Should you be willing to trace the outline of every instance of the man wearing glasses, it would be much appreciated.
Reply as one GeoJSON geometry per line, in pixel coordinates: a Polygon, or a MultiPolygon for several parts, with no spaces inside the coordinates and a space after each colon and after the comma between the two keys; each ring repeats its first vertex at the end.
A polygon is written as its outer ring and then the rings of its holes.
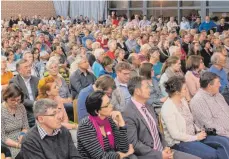
{"type": "Polygon", "coordinates": [[[34,103],[33,111],[36,119],[36,124],[27,134],[23,139],[21,149],[20,156],[25,159],[30,158],[35,158],[44,159],[48,158],[65,159],[79,159],[81,158],[76,148],[73,143],[71,136],[68,130],[61,125],[61,120],[63,116],[62,111],[58,107],[57,103],[55,101],[48,99],[41,99],[34,103]]]}

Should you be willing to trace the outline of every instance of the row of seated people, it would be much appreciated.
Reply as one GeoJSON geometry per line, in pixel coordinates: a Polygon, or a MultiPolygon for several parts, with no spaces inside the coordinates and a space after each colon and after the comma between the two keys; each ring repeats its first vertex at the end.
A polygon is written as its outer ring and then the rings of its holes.
{"type": "MultiPolygon", "coordinates": [[[[191,114],[183,97],[187,98],[184,77],[171,77],[164,85],[166,91],[169,95],[162,106],[161,119],[164,129],[164,135],[157,131],[157,120],[152,105],[147,104],[152,95],[152,84],[150,84],[151,78],[153,76],[150,63],[143,63],[140,68],[140,75],[145,77],[138,77],[129,78],[131,70],[129,63],[121,62],[116,66],[117,78],[115,81],[110,75],[101,76],[96,80],[95,85],[91,85],[81,91],[80,94],[84,94],[84,98],[79,95],[79,101],[83,99],[83,104],[78,106],[85,110],[89,116],[81,119],[77,135],[78,148],[79,154],[73,144],[72,140],[69,143],[69,154],[53,151],[52,148],[62,149],[58,140],[51,144],[55,147],[48,147],[44,144],[33,144],[38,142],[42,142],[45,137],[52,136],[52,140],[59,139],[58,135],[62,134],[59,129],[71,129],[77,126],[74,124],[69,124],[67,115],[62,102],[58,96],[58,86],[52,77],[46,77],[40,80],[38,86],[39,93],[38,100],[33,106],[33,111],[37,124],[28,132],[28,125],[26,111],[22,103],[24,99],[24,93],[22,93],[16,84],[12,84],[4,91],[3,96],[4,101],[2,109],[3,114],[2,117],[2,139],[10,148],[12,153],[16,156],[21,149],[20,155],[27,159],[31,155],[45,156],[54,155],[59,156],[73,155],[72,158],[76,157],[80,155],[86,158],[97,158],[109,156],[124,158],[128,156],[140,158],[154,157],[159,158],[170,158],[174,155],[175,158],[196,158],[184,153],[188,153],[203,158],[228,158],[228,105],[222,95],[219,93],[220,83],[219,77],[215,73],[207,72],[203,73],[200,78],[200,88],[192,99],[190,103],[191,114]],[[205,127],[208,128],[215,128],[217,136],[213,136],[207,137],[206,132],[200,130],[205,127]],[[32,138],[35,132],[39,132],[41,138],[32,138]],[[117,105],[117,100],[122,100],[120,97],[124,98],[124,104],[117,105]],[[122,84],[117,85],[117,80],[126,81],[126,85],[122,84]],[[49,104],[54,111],[48,112],[47,108],[49,104]],[[57,102],[47,101],[42,98],[48,98],[57,102]],[[130,97],[124,94],[125,88],[130,97]],[[45,110],[39,110],[43,105],[45,110]],[[14,131],[16,126],[17,131],[10,132],[10,129],[14,131]],[[73,145],[74,153],[70,151],[73,145]],[[50,103],[44,105],[45,101],[50,103]],[[48,150],[44,151],[43,146],[48,150]],[[163,149],[164,145],[172,148],[167,147],[163,149]],[[80,107],[85,104],[84,108],[80,107]],[[117,98],[113,98],[116,94],[117,98]],[[38,101],[42,101],[39,105],[38,101]],[[171,102],[174,104],[172,107],[171,102]],[[32,150],[35,149],[36,153],[32,150]],[[35,142],[34,140],[40,140],[35,142]]],[[[175,67],[176,63],[171,66],[175,67]]],[[[66,149],[66,145],[62,147],[66,149]]],[[[72,135],[76,136],[76,133],[72,135]]]]}

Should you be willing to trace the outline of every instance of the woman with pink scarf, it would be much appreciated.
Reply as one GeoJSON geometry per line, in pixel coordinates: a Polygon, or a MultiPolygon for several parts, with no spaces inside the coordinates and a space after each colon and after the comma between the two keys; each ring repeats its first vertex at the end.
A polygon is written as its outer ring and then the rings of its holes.
{"type": "Polygon", "coordinates": [[[110,102],[110,100],[106,93],[102,91],[95,91],[88,96],[86,100],[86,106],[89,116],[82,119],[79,125],[78,130],[77,138],[78,145],[78,149],[81,155],[85,159],[116,159],[131,158],[135,158],[132,155],[134,151],[133,146],[128,144],[127,133],[127,129],[125,123],[121,114],[119,111],[113,111],[113,106],[110,102]]]}

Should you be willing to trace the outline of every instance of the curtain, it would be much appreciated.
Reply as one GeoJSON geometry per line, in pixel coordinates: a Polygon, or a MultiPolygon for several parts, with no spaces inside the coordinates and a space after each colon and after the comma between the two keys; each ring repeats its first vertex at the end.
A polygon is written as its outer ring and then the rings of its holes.
{"type": "Polygon", "coordinates": [[[69,1],[63,1],[53,0],[54,6],[56,13],[56,15],[64,16],[64,17],[68,16],[69,12],[69,1]]]}
{"type": "Polygon", "coordinates": [[[99,19],[105,19],[107,16],[107,1],[105,0],[101,0],[99,1],[70,1],[70,15],[73,19],[74,18],[77,16],[81,15],[89,17],[89,19],[94,18],[95,22],[98,22],[99,19]]]}

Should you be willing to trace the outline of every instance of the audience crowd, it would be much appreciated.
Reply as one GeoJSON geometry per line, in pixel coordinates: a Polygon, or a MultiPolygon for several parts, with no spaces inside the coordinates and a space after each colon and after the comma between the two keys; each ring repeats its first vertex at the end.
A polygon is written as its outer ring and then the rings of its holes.
{"type": "Polygon", "coordinates": [[[203,22],[197,16],[195,21],[191,22],[184,16],[179,25],[175,18],[171,17],[167,20],[161,16],[158,20],[152,16],[148,21],[147,16],[135,15],[127,20],[124,16],[118,16],[113,11],[105,21],[101,19],[97,22],[82,15],[74,18],[60,16],[47,18],[35,15],[31,18],[20,15],[1,22],[1,89],[2,93],[1,116],[1,147],[6,159],[52,158],[65,159],[119,159],[172,159],[229,159],[229,26],[222,17],[217,23],[206,16],[203,22]]]}

